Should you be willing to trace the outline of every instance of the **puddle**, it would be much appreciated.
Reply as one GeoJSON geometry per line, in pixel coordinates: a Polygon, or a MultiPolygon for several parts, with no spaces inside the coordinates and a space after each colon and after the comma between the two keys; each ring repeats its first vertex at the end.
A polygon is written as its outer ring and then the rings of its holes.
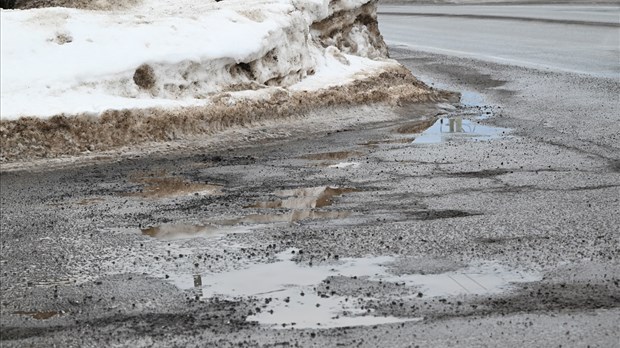
{"type": "Polygon", "coordinates": [[[328,168],[344,169],[345,168],[357,168],[361,165],[360,164],[359,162],[342,162],[337,164],[331,165],[329,165],[328,168]]]}
{"type": "Polygon", "coordinates": [[[203,183],[190,182],[178,177],[174,177],[158,177],[154,178],[148,177],[137,178],[132,180],[134,182],[144,184],[144,188],[141,192],[131,193],[130,195],[138,196],[146,198],[159,198],[170,197],[193,194],[204,195],[210,195],[219,194],[223,188],[222,186],[203,183]]]}
{"type": "Polygon", "coordinates": [[[243,226],[229,226],[207,225],[175,224],[163,224],[163,225],[142,229],[142,234],[155,238],[163,240],[174,240],[195,238],[199,237],[206,238],[219,236],[227,234],[238,233],[247,233],[251,231],[250,228],[243,226]]]}
{"type": "Polygon", "coordinates": [[[263,202],[259,202],[245,208],[291,209],[287,212],[279,212],[271,214],[251,214],[239,218],[215,220],[208,221],[204,224],[165,224],[141,229],[142,234],[155,238],[165,240],[171,240],[195,238],[210,238],[229,234],[250,232],[259,225],[282,223],[293,223],[308,220],[330,220],[347,218],[353,214],[348,211],[323,211],[315,209],[326,207],[333,203],[333,198],[349,192],[358,192],[356,188],[318,187],[276,191],[275,195],[284,199],[263,202]]]}
{"type": "Polygon", "coordinates": [[[46,320],[51,318],[55,316],[60,316],[62,312],[52,311],[15,311],[17,312],[13,312],[13,314],[29,316],[35,319],[40,320],[46,320]]]}
{"type": "Polygon", "coordinates": [[[477,122],[459,117],[453,118],[442,118],[438,120],[429,128],[416,137],[412,144],[431,144],[444,142],[453,139],[490,140],[500,138],[508,133],[509,129],[484,125],[477,123],[477,122]]]}
{"type": "Polygon", "coordinates": [[[234,221],[241,223],[252,224],[257,224],[280,223],[287,222],[291,223],[306,220],[308,220],[342,219],[350,216],[352,212],[344,211],[327,211],[305,210],[295,210],[289,213],[279,214],[268,214],[264,215],[256,214],[247,216],[234,221]]]}
{"type": "Polygon", "coordinates": [[[253,214],[236,219],[213,221],[206,225],[176,224],[164,224],[159,226],[149,227],[141,230],[144,235],[163,240],[175,240],[195,238],[211,238],[229,234],[248,233],[257,227],[252,225],[283,223],[293,223],[308,220],[323,220],[342,219],[351,216],[351,212],[345,211],[327,211],[305,210],[294,210],[289,213],[275,214],[253,214]]]}
{"type": "Polygon", "coordinates": [[[322,153],[310,154],[299,157],[302,159],[313,160],[343,160],[348,158],[355,157],[363,155],[363,153],[355,151],[341,151],[337,152],[332,152],[322,153]]]}
{"type": "Polygon", "coordinates": [[[482,95],[476,92],[470,91],[462,91],[461,93],[461,97],[460,102],[461,104],[467,107],[475,107],[482,106],[486,103],[482,95]]]}
{"type": "Polygon", "coordinates": [[[384,144],[403,144],[410,143],[414,140],[411,138],[398,138],[394,139],[388,139],[372,141],[367,141],[369,142],[359,144],[359,145],[366,146],[372,146],[384,144]]]}
{"type": "Polygon", "coordinates": [[[269,208],[274,209],[278,208],[297,209],[309,209],[326,207],[333,203],[333,198],[340,196],[346,193],[356,192],[360,191],[353,188],[342,188],[326,186],[320,187],[306,188],[287,190],[283,190],[275,192],[276,196],[286,198],[277,200],[261,202],[251,205],[245,208],[269,208]]]}
{"type": "Polygon", "coordinates": [[[246,268],[224,273],[210,274],[202,274],[198,283],[196,275],[170,278],[174,284],[181,289],[194,289],[205,298],[219,297],[232,298],[253,298],[258,300],[262,307],[246,319],[275,327],[312,328],[324,328],[382,324],[421,320],[421,318],[403,318],[376,316],[362,307],[364,302],[373,297],[344,297],[334,293],[330,296],[316,292],[317,287],[327,279],[334,276],[355,277],[367,280],[396,283],[411,288],[410,299],[417,299],[417,294],[421,292],[427,297],[499,293],[510,289],[513,283],[535,281],[540,280],[540,275],[511,269],[497,263],[482,263],[458,270],[437,274],[412,274],[396,275],[389,272],[389,267],[395,263],[396,259],[389,256],[358,258],[343,258],[336,264],[321,264],[313,267],[297,263],[291,259],[300,253],[293,248],[279,254],[276,263],[256,264],[246,268]]]}
{"type": "Polygon", "coordinates": [[[402,134],[413,134],[420,133],[424,131],[433,125],[436,121],[437,120],[433,118],[433,119],[421,121],[418,121],[406,124],[401,126],[396,129],[396,132],[402,134]]]}

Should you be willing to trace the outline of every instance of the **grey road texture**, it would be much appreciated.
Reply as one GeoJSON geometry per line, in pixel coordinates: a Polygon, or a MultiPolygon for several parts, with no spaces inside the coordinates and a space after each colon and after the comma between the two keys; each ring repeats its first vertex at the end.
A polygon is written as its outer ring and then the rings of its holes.
{"type": "Polygon", "coordinates": [[[384,5],[380,7],[380,30],[390,44],[403,44],[428,52],[478,59],[505,64],[536,68],[542,70],[573,72],[620,79],[620,6],[572,5],[548,5],[460,6],[384,5]]]}
{"type": "Polygon", "coordinates": [[[382,106],[324,110],[311,117],[227,132],[211,143],[201,140],[155,145],[151,151],[97,154],[78,161],[51,161],[29,165],[3,165],[1,174],[0,342],[3,347],[121,347],[616,347],[620,341],[620,84],[617,74],[617,27],[548,22],[388,15],[380,17],[383,33],[390,43],[391,55],[431,86],[460,92],[461,96],[438,104],[404,105],[395,110],[382,106]]]}

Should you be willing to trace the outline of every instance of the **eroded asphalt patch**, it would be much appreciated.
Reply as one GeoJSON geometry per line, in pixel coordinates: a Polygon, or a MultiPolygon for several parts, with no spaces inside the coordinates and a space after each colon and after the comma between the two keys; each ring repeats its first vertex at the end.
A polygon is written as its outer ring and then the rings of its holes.
{"type": "Polygon", "coordinates": [[[610,227],[620,223],[605,204],[618,190],[618,171],[589,156],[571,151],[556,157],[557,148],[534,142],[487,123],[501,112],[474,94],[465,94],[462,105],[441,104],[403,109],[403,119],[311,135],[303,140],[280,141],[204,154],[151,156],[78,168],[28,173],[3,172],[2,339],[6,345],[54,344],[185,345],[243,346],[312,345],[406,346],[415,343],[415,337],[443,322],[513,316],[525,329],[534,324],[524,313],[563,313],[617,309],[620,300],[619,271],[608,261],[617,256],[617,236],[610,227]],[[574,212],[569,221],[545,210],[550,204],[574,212]],[[573,172],[574,162],[587,170],[573,172]],[[592,215],[594,203],[598,217],[592,215]]]}

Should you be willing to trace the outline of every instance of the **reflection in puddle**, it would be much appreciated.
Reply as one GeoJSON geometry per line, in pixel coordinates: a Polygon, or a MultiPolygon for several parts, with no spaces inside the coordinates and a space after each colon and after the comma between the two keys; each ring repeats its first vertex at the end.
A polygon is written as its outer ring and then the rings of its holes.
{"type": "Polygon", "coordinates": [[[488,140],[498,138],[506,134],[510,130],[503,128],[495,127],[479,124],[473,121],[459,117],[453,118],[441,118],[432,126],[425,131],[412,142],[415,144],[428,144],[439,143],[456,138],[462,138],[478,140],[488,140]]]}
{"type": "Polygon", "coordinates": [[[38,320],[46,320],[61,314],[61,312],[53,311],[15,311],[17,312],[13,312],[13,314],[30,316],[31,317],[38,320]]]}
{"type": "Polygon", "coordinates": [[[165,240],[183,239],[200,237],[204,238],[215,237],[228,234],[251,232],[256,226],[251,225],[283,223],[293,223],[308,220],[344,219],[350,216],[352,212],[344,211],[323,211],[315,209],[330,206],[333,202],[333,198],[349,192],[357,192],[358,190],[351,188],[323,187],[316,187],[276,191],[275,195],[284,199],[257,203],[245,208],[261,208],[274,209],[278,208],[289,209],[291,211],[268,214],[252,214],[232,219],[211,220],[204,224],[166,224],[142,229],[142,234],[155,238],[165,240]]]}
{"type": "MultiPolygon", "coordinates": [[[[258,298],[263,308],[247,318],[247,320],[280,327],[309,328],[320,328],[367,325],[417,320],[421,318],[376,317],[366,309],[362,309],[363,302],[371,297],[350,298],[333,293],[329,296],[317,293],[316,289],[324,281],[331,276],[355,277],[373,281],[397,283],[411,288],[410,299],[416,299],[417,292],[423,292],[425,297],[499,293],[509,289],[512,283],[536,281],[541,278],[536,274],[513,270],[495,263],[483,263],[456,271],[437,274],[414,274],[396,275],[389,272],[389,267],[396,259],[388,256],[361,258],[344,258],[337,264],[323,264],[311,267],[296,263],[291,258],[298,253],[294,248],[279,254],[277,262],[266,264],[256,264],[247,268],[224,273],[204,274],[201,279],[203,298],[210,298],[220,296],[231,298],[240,297],[258,298]]],[[[183,289],[191,289],[196,287],[195,276],[174,277],[173,283],[183,289]]]]}
{"type": "Polygon", "coordinates": [[[332,204],[332,198],[339,196],[346,193],[357,192],[358,190],[351,188],[341,188],[325,186],[320,187],[308,188],[285,190],[275,192],[275,195],[279,197],[287,197],[289,198],[273,201],[259,202],[247,208],[269,208],[273,209],[277,208],[300,209],[305,209],[320,208],[328,206],[332,204]]]}
{"type": "Polygon", "coordinates": [[[361,156],[362,154],[361,152],[353,151],[339,151],[337,152],[332,152],[322,153],[310,154],[302,156],[299,158],[310,160],[343,160],[352,157],[361,156]]]}
{"type": "Polygon", "coordinates": [[[173,240],[195,238],[199,237],[204,238],[216,237],[228,234],[248,233],[254,229],[252,225],[283,223],[292,223],[307,220],[319,220],[342,219],[350,216],[352,212],[344,211],[327,211],[305,210],[295,210],[288,213],[274,214],[254,214],[235,219],[210,221],[208,225],[174,224],[165,224],[158,226],[142,229],[142,234],[155,238],[165,240],[173,240]]]}
{"type": "Polygon", "coordinates": [[[220,193],[223,186],[201,183],[190,182],[178,177],[143,177],[134,179],[132,181],[137,183],[141,183],[145,185],[144,189],[140,192],[134,193],[133,195],[149,198],[160,198],[177,196],[191,194],[211,195],[220,193]]]}
{"type": "Polygon", "coordinates": [[[368,141],[369,142],[358,144],[361,145],[368,146],[372,146],[384,144],[400,144],[411,143],[413,139],[409,138],[398,138],[394,139],[386,139],[382,140],[368,141]]]}
{"type": "Polygon", "coordinates": [[[159,226],[142,229],[142,234],[155,238],[165,240],[173,240],[195,238],[199,237],[206,238],[235,233],[246,233],[251,231],[250,228],[242,226],[229,226],[207,225],[174,224],[164,224],[159,226]]]}
{"type": "Polygon", "coordinates": [[[260,215],[256,214],[251,215],[235,220],[241,223],[258,224],[262,224],[284,222],[296,222],[304,220],[314,220],[333,219],[337,219],[349,217],[352,213],[345,211],[327,211],[305,210],[295,210],[289,213],[260,215]]]}
{"type": "Polygon", "coordinates": [[[418,121],[414,122],[401,126],[395,130],[397,131],[395,132],[402,134],[411,134],[420,133],[432,126],[436,121],[435,117],[430,119],[421,121],[418,121]]]}
{"type": "Polygon", "coordinates": [[[462,91],[461,93],[461,97],[460,102],[461,104],[467,107],[475,107],[484,105],[485,101],[482,95],[476,92],[470,91],[462,91]]]}

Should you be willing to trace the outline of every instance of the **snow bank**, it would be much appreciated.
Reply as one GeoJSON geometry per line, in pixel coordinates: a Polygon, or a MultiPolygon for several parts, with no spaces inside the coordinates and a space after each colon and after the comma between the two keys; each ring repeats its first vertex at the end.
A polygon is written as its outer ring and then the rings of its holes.
{"type": "Polygon", "coordinates": [[[59,7],[24,10],[2,11],[1,119],[15,119],[21,116],[47,117],[60,114],[97,113],[112,109],[206,105],[213,94],[229,91],[266,89],[270,87],[322,88],[320,81],[347,81],[355,74],[384,68],[395,64],[387,60],[387,51],[376,25],[375,4],[366,0],[226,0],[222,2],[186,0],[148,0],[128,9],[109,11],[92,11],[59,7]]]}
{"type": "Polygon", "coordinates": [[[446,100],[450,95],[429,88],[414,78],[408,70],[387,57],[387,48],[378,30],[375,0],[222,0],[132,0],[128,2],[117,0],[37,0],[37,3],[60,3],[80,8],[49,8],[1,11],[1,45],[0,162],[102,151],[152,141],[164,141],[213,133],[234,126],[248,126],[258,122],[278,120],[291,116],[302,117],[318,110],[377,103],[393,105],[411,102],[446,100]]]}

